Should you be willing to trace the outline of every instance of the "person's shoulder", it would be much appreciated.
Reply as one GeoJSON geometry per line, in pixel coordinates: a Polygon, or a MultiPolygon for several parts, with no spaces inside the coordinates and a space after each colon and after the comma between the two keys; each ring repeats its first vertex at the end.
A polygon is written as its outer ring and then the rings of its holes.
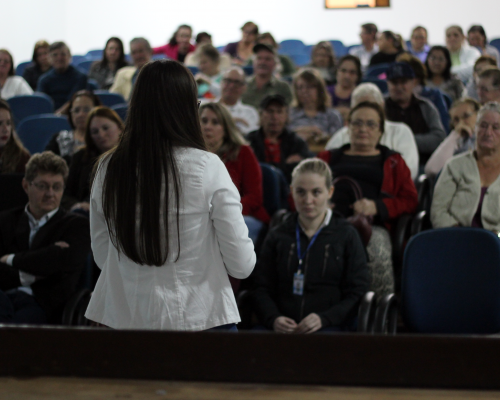
{"type": "Polygon", "coordinates": [[[387,133],[391,135],[410,134],[412,134],[411,128],[406,124],[402,122],[397,122],[386,120],[385,122],[385,126],[386,132],[384,132],[384,136],[387,133]]]}
{"type": "Polygon", "coordinates": [[[125,66],[121,68],[116,72],[116,76],[124,76],[128,74],[131,74],[135,73],[136,69],[136,67],[134,66],[125,66]]]}
{"type": "Polygon", "coordinates": [[[451,167],[454,167],[463,166],[476,163],[475,157],[474,155],[474,151],[471,150],[454,156],[448,160],[447,164],[451,167]]]}
{"type": "Polygon", "coordinates": [[[22,207],[18,207],[0,212],[0,226],[5,227],[7,227],[9,223],[13,222],[11,221],[16,221],[22,214],[24,212],[25,206],[20,206],[22,207]]]}
{"type": "Polygon", "coordinates": [[[55,75],[55,70],[52,68],[50,69],[41,75],[39,79],[39,83],[43,81],[45,81],[53,79],[55,75]]]}

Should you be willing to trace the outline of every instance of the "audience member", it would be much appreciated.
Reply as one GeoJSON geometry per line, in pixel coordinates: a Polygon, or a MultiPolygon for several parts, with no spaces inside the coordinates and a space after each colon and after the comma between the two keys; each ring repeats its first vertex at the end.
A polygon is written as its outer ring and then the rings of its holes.
{"type": "Polygon", "coordinates": [[[480,56],[476,61],[474,66],[473,75],[473,79],[469,80],[469,82],[466,87],[466,96],[474,99],[479,101],[479,97],[477,91],[477,81],[478,83],[480,73],[489,67],[499,67],[495,59],[489,56],[480,56]]]}
{"type": "Polygon", "coordinates": [[[85,266],[90,247],[90,233],[88,220],[84,218],[67,212],[60,207],[60,203],[68,170],[66,163],[62,158],[50,152],[44,152],[33,156],[26,166],[26,175],[22,182],[23,189],[28,194],[28,205],[0,213],[0,323],[32,324],[60,323],[64,307],[77,287],[80,276],[85,266]]]}
{"type": "Polygon", "coordinates": [[[367,246],[367,250],[372,279],[371,288],[378,296],[394,292],[394,283],[392,261],[392,246],[389,232],[395,225],[402,214],[415,212],[418,202],[417,192],[409,170],[401,155],[380,144],[380,138],[384,134],[385,120],[383,108],[378,103],[362,102],[352,109],[349,115],[350,143],[340,148],[319,153],[319,158],[328,163],[334,175],[338,177],[346,176],[356,181],[362,192],[363,199],[357,200],[351,185],[341,180],[336,185],[333,201],[336,210],[340,212],[346,217],[359,214],[373,218],[372,234],[367,246]]]}
{"type": "Polygon", "coordinates": [[[386,115],[388,120],[396,122],[404,122],[409,126],[415,136],[415,138],[419,152],[420,164],[424,166],[430,156],[446,136],[438,111],[434,105],[429,101],[417,96],[413,92],[416,85],[415,74],[411,66],[406,63],[395,63],[389,67],[387,74],[389,94],[385,102],[386,115]]]}
{"type": "Polygon", "coordinates": [[[427,85],[428,87],[438,89],[450,96],[453,102],[464,96],[464,86],[461,80],[451,73],[452,65],[450,53],[446,47],[442,46],[433,46],[430,50],[425,64],[428,76],[427,85]]]}
{"type": "Polygon", "coordinates": [[[192,28],[188,25],[180,25],[174,33],[170,39],[168,44],[159,47],[153,48],[153,54],[164,54],[168,58],[178,61],[182,63],[185,59],[188,53],[195,51],[195,47],[190,42],[192,35],[192,28]]]}
{"type": "Polygon", "coordinates": [[[446,28],[446,46],[450,52],[452,64],[452,73],[456,74],[459,79],[466,83],[472,78],[473,67],[475,62],[481,55],[480,51],[476,48],[468,45],[461,27],[456,25],[446,28]]]}
{"type": "MultiPolygon", "coordinates": [[[[292,75],[295,73],[296,69],[292,60],[286,55],[282,54],[278,54],[279,64],[276,69],[276,73],[283,77],[287,77],[292,75]]],[[[257,39],[256,43],[260,43],[265,44],[274,48],[277,53],[279,46],[270,32],[266,32],[259,35],[257,39]]]]}
{"type": "Polygon", "coordinates": [[[242,38],[240,41],[227,44],[223,52],[228,54],[231,56],[233,63],[241,65],[245,65],[251,59],[259,32],[258,26],[254,23],[249,21],[244,24],[241,29],[242,33],[242,38]]]}
{"type": "MultiPolygon", "coordinates": [[[[195,41],[196,45],[195,47],[195,51],[188,53],[185,59],[184,64],[191,67],[199,67],[200,63],[200,56],[201,50],[204,45],[208,44],[213,45],[212,40],[212,36],[206,32],[201,32],[197,34],[195,41]]],[[[226,71],[231,65],[231,59],[229,55],[225,54],[219,54],[219,58],[220,60],[219,64],[221,71],[226,71]]]]}
{"type": "Polygon", "coordinates": [[[447,161],[455,155],[474,149],[475,143],[475,127],[477,118],[477,114],[481,106],[478,102],[470,98],[464,98],[455,102],[450,109],[450,115],[452,123],[452,131],[434,152],[426,164],[424,173],[428,176],[436,176],[442,169],[447,161]]]}
{"type": "Polygon", "coordinates": [[[373,55],[377,54],[379,50],[377,43],[377,37],[378,29],[376,25],[372,23],[366,23],[361,26],[361,31],[360,36],[362,44],[361,46],[356,46],[350,49],[348,53],[356,57],[360,60],[363,72],[365,71],[370,64],[371,59],[373,55]]]}
{"type": "Polygon", "coordinates": [[[64,195],[63,204],[72,210],[82,210],[83,213],[88,213],[90,206],[89,202],[90,194],[90,178],[93,167],[99,156],[110,150],[116,146],[124,129],[124,125],[120,117],[112,110],[102,105],[91,110],[88,114],[85,135],[85,147],[75,153],[70,167],[69,174],[64,195]]]}
{"type": "Polygon", "coordinates": [[[422,26],[416,26],[412,31],[409,50],[410,53],[415,56],[423,63],[425,63],[431,46],[428,45],[428,34],[427,29],[422,26]]]}
{"type": "Polygon", "coordinates": [[[15,75],[14,64],[13,58],[9,51],[5,49],[0,49],[0,98],[7,100],[12,97],[22,95],[29,95],[33,94],[33,91],[27,82],[21,77],[15,75]]]}
{"type": "Polygon", "coordinates": [[[317,70],[310,68],[300,70],[294,77],[293,86],[294,99],[290,110],[289,123],[288,128],[307,142],[311,143],[325,141],[344,125],[341,114],[331,106],[331,100],[326,88],[325,83],[317,70]]]}
{"type": "Polygon", "coordinates": [[[72,130],[63,130],[54,134],[45,149],[51,151],[55,154],[60,156],[70,165],[74,153],[85,145],[85,136],[87,117],[92,108],[102,105],[98,96],[87,90],[83,90],[75,93],[70,101],[67,109],[65,113],[72,130]]]}
{"type": "Polygon", "coordinates": [[[113,93],[119,93],[127,100],[129,99],[134,84],[138,74],[143,65],[150,61],[152,54],[152,50],[150,44],[145,38],[139,37],[131,40],[130,45],[130,52],[133,63],[133,66],[122,67],[121,69],[117,71],[114,82],[109,91],[113,93]]]}
{"type": "Polygon", "coordinates": [[[288,104],[285,98],[280,95],[271,95],[264,98],[260,106],[260,116],[261,128],[247,135],[247,139],[255,154],[259,162],[273,165],[281,170],[289,183],[291,180],[291,173],[294,167],[302,160],[310,156],[309,150],[306,142],[294,133],[290,131],[286,128],[288,120],[288,104]]]}
{"type": "Polygon", "coordinates": [[[378,38],[378,42],[379,52],[372,57],[369,65],[370,67],[379,64],[384,64],[391,63],[395,62],[397,56],[403,52],[404,48],[401,36],[391,31],[385,31],[380,34],[378,38]]]}
{"type": "Polygon", "coordinates": [[[221,92],[220,84],[222,79],[222,75],[220,71],[220,55],[217,49],[210,44],[203,44],[199,50],[199,71],[194,78],[198,85],[198,97],[211,98],[219,97],[221,92]]]}
{"type": "Polygon", "coordinates": [[[247,134],[255,130],[259,129],[259,115],[256,108],[242,103],[241,98],[246,88],[245,74],[241,67],[233,66],[224,74],[221,84],[221,97],[219,101],[222,104],[228,109],[239,131],[244,134],[247,134]]]}
{"type": "Polygon", "coordinates": [[[246,145],[242,135],[237,130],[231,116],[224,106],[216,103],[208,103],[201,106],[200,115],[201,129],[208,151],[218,155],[225,165],[241,197],[242,212],[249,231],[249,236],[255,244],[259,234],[265,223],[268,223],[270,219],[263,205],[263,196],[262,173],[258,162],[250,146],[246,145]]]}
{"type": "MultiPolygon", "coordinates": [[[[0,99],[0,174],[9,173],[25,173],[25,166],[30,157],[30,153],[24,147],[22,143],[19,139],[14,129],[14,125],[12,113],[10,107],[6,101],[0,99]]],[[[2,195],[8,195],[5,191],[2,195]]]]}
{"type": "Polygon", "coordinates": [[[281,224],[270,232],[265,241],[256,269],[256,289],[254,293],[255,310],[260,324],[266,329],[281,333],[307,333],[345,330],[352,327],[352,322],[356,315],[359,301],[368,289],[369,279],[365,252],[358,234],[354,228],[338,215],[329,209],[329,200],[333,195],[332,174],[326,163],[317,159],[303,160],[294,170],[291,187],[297,213],[291,215],[281,224]],[[293,271],[294,277],[293,285],[291,277],[293,271]]]}
{"type": "Polygon", "coordinates": [[[350,111],[351,99],[352,93],[356,86],[360,84],[362,77],[362,73],[360,61],[357,57],[350,55],[346,55],[339,60],[338,67],[336,73],[336,84],[328,87],[328,91],[332,100],[332,106],[340,112],[345,122],[350,111]]]}
{"type": "Polygon", "coordinates": [[[500,197],[500,182],[498,178],[500,174],[500,104],[495,102],[489,102],[482,107],[478,114],[475,128],[476,140],[476,151],[470,151],[450,159],[443,169],[437,181],[434,191],[431,209],[431,221],[434,228],[438,228],[458,226],[471,227],[479,227],[498,232],[500,231],[500,215],[499,211],[500,197]]]}
{"type": "Polygon", "coordinates": [[[247,88],[242,97],[242,102],[258,108],[265,96],[278,94],[284,97],[288,105],[292,99],[292,95],[290,87],[286,82],[279,80],[273,75],[277,64],[277,56],[273,47],[261,43],[254,46],[254,50],[255,56],[253,61],[254,75],[247,81],[247,88]]]}
{"type": "Polygon", "coordinates": [[[480,104],[485,104],[488,102],[500,102],[500,71],[498,68],[490,67],[481,72],[478,79],[477,90],[480,104]]]}
{"type": "Polygon", "coordinates": [[[125,58],[123,42],[118,37],[111,37],[106,43],[102,60],[94,62],[91,67],[89,73],[89,78],[97,81],[100,89],[109,89],[113,83],[118,70],[128,65],[125,58]]]}
{"type": "Polygon", "coordinates": [[[33,90],[35,91],[37,88],[39,78],[52,67],[49,56],[49,43],[44,40],[39,40],[35,45],[32,58],[32,63],[27,67],[25,69],[23,73],[23,77],[33,90]]]}
{"type": "MultiPolygon", "coordinates": [[[[414,136],[411,130],[405,123],[393,122],[386,119],[384,123],[384,134],[382,135],[379,143],[396,152],[400,153],[410,170],[412,178],[416,179],[418,175],[419,163],[418,151],[414,136]]],[[[363,102],[371,102],[379,104],[383,108],[385,104],[383,95],[378,87],[372,83],[362,83],[353,91],[351,103],[352,108],[363,102]]],[[[349,126],[345,126],[335,133],[326,145],[326,150],[339,148],[346,144],[350,143],[350,130],[349,126]]]]}
{"type": "Polygon", "coordinates": [[[325,81],[327,85],[331,85],[335,83],[335,71],[336,61],[334,51],[332,46],[329,41],[321,41],[313,47],[311,54],[311,62],[308,67],[318,70],[321,76],[325,81]]]}
{"type": "Polygon", "coordinates": [[[70,64],[71,60],[71,54],[69,49],[64,42],[55,42],[50,45],[49,50],[50,57],[53,68],[41,76],[38,82],[37,91],[45,93],[53,99],[56,113],[59,113],[67,101],[69,101],[75,92],[85,89],[87,84],[87,77],[70,64]]]}
{"type": "Polygon", "coordinates": [[[480,25],[473,25],[468,31],[468,41],[471,46],[478,48],[483,55],[487,55],[494,58],[497,62],[497,64],[500,64],[500,54],[496,47],[489,45],[484,28],[480,25]]]}

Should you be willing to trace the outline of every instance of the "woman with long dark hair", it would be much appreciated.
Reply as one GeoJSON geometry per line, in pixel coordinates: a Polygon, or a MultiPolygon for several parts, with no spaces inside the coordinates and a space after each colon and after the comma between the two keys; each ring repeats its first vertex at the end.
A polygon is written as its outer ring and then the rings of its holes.
{"type": "Polygon", "coordinates": [[[118,37],[111,37],[106,43],[102,60],[94,62],[91,67],[89,73],[89,78],[96,80],[101,89],[108,89],[112,86],[117,71],[121,68],[128,65],[125,58],[123,42],[118,37]]]}
{"type": "Polygon", "coordinates": [[[438,89],[450,96],[454,102],[464,96],[464,86],[461,80],[451,73],[452,66],[452,62],[449,50],[443,46],[433,46],[430,50],[425,64],[427,71],[427,87],[438,89]]]}
{"type": "Polygon", "coordinates": [[[167,44],[159,47],[153,48],[153,54],[164,54],[168,58],[180,61],[178,62],[183,62],[188,54],[195,51],[195,46],[190,43],[192,35],[192,28],[188,25],[180,25],[174,33],[167,44]]]}
{"type": "Polygon", "coordinates": [[[240,319],[228,275],[241,279],[246,278],[252,271],[255,264],[256,256],[242,215],[240,197],[221,159],[206,150],[201,130],[197,106],[197,86],[191,73],[176,61],[160,60],[145,65],[138,76],[133,91],[126,126],[118,146],[100,159],[92,186],[90,219],[93,255],[97,264],[102,270],[86,314],[87,318],[115,329],[203,330],[218,327],[234,330],[240,319]]]}
{"type": "Polygon", "coordinates": [[[46,72],[51,69],[51,62],[49,56],[49,43],[44,40],[39,40],[35,45],[32,58],[32,62],[24,71],[22,76],[35,92],[38,83],[38,79],[46,72]]]}
{"type": "Polygon", "coordinates": [[[15,132],[12,113],[10,107],[6,101],[0,99],[0,174],[5,173],[25,173],[25,166],[30,157],[30,153],[25,148],[15,132]]]}

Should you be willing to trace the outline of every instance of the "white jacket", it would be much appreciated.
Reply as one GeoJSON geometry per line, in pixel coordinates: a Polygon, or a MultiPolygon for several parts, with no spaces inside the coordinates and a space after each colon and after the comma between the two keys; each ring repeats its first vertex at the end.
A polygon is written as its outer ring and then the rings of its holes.
{"type": "MultiPolygon", "coordinates": [[[[401,154],[407,165],[410,170],[412,178],[414,179],[418,176],[419,162],[419,156],[417,147],[414,136],[411,130],[406,124],[402,123],[387,121],[386,119],[385,124],[384,133],[380,140],[380,144],[385,146],[401,154]]],[[[325,149],[328,150],[341,147],[345,144],[350,143],[349,131],[348,127],[343,127],[334,134],[327,143],[325,149]]]]}
{"type": "MultiPolygon", "coordinates": [[[[240,322],[240,318],[228,275],[241,279],[248,277],[255,266],[256,256],[241,212],[242,208],[239,194],[221,160],[214,154],[190,148],[180,148],[175,152],[179,167],[182,192],[180,206],[180,244],[181,250],[179,259],[175,263],[177,243],[176,238],[170,247],[172,251],[163,267],[140,266],[118,252],[111,242],[103,214],[101,198],[103,181],[107,165],[101,166],[91,192],[90,223],[93,255],[97,264],[102,270],[86,314],[87,318],[116,329],[153,329],[193,331],[204,330],[221,325],[240,322]]],[[[170,220],[175,222],[175,210],[168,210],[172,215],[170,220]]],[[[176,228],[172,228],[170,237],[176,237],[176,228]]]]}
{"type": "Polygon", "coordinates": [[[477,48],[470,46],[464,42],[461,47],[459,55],[460,62],[461,64],[457,66],[452,66],[451,71],[452,73],[456,74],[458,78],[464,82],[468,82],[472,78],[473,74],[473,68],[476,60],[481,56],[481,52],[477,48]]]}

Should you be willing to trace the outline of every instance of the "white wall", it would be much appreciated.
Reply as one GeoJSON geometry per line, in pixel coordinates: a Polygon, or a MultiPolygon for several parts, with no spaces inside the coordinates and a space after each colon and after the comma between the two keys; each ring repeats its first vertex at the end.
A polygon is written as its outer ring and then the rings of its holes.
{"type": "Polygon", "coordinates": [[[257,22],[262,32],[269,31],[279,40],[290,38],[299,38],[309,44],[325,39],[341,39],[346,45],[358,43],[359,25],[366,22],[375,22],[381,30],[391,29],[408,37],[413,26],[421,24],[428,28],[431,43],[438,44],[444,42],[444,28],[451,24],[459,24],[466,30],[471,24],[482,23],[490,38],[500,37],[500,26],[498,22],[499,0],[391,0],[392,8],[341,10],[324,10],[324,0],[89,0],[18,0],[2,2],[2,21],[0,25],[0,47],[5,47],[13,53],[16,63],[30,59],[34,43],[41,38],[49,41],[62,40],[66,41],[74,54],[85,54],[87,50],[101,48],[109,36],[117,36],[128,42],[132,37],[141,36],[148,38],[153,46],[163,45],[178,25],[184,23],[191,24],[196,32],[207,31],[212,34],[215,46],[240,39],[240,26],[247,20],[257,22]]]}

